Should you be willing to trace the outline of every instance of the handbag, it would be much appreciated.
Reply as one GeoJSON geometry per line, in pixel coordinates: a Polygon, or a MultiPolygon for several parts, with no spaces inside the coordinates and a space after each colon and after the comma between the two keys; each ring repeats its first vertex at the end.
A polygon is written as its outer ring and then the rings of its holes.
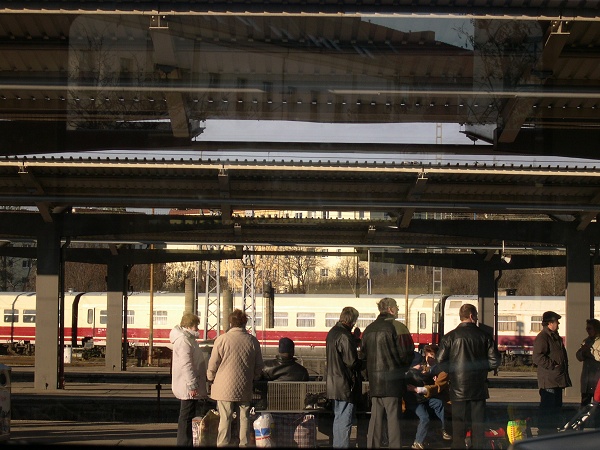
{"type": "Polygon", "coordinates": [[[211,409],[203,416],[199,416],[192,419],[192,427],[193,447],[216,447],[218,431],[218,429],[220,418],[218,411],[211,409]]]}
{"type": "Polygon", "coordinates": [[[333,408],[331,400],[327,399],[325,391],[318,393],[307,393],[305,397],[304,404],[305,405],[304,409],[311,410],[332,410],[333,408]]]}

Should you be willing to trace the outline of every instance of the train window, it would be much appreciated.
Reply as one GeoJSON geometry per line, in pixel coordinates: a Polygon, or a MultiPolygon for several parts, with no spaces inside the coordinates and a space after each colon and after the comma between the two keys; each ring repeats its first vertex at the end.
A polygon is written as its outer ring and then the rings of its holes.
{"type": "Polygon", "coordinates": [[[107,310],[100,310],[99,321],[100,324],[107,324],[107,310]]]}
{"type": "Polygon", "coordinates": [[[23,322],[26,323],[35,323],[36,321],[36,310],[24,310],[23,313],[23,322]]]}
{"type": "Polygon", "coordinates": [[[94,310],[92,309],[88,309],[87,314],[87,322],[88,324],[92,324],[93,323],[94,315],[94,310]]]}
{"type": "MultiPolygon", "coordinates": [[[[261,327],[262,325],[262,312],[258,311],[256,311],[255,320],[255,327],[261,327]]],[[[250,322],[252,318],[251,314],[248,314],[248,319],[250,322]]]]}
{"type": "Polygon", "coordinates": [[[167,311],[154,311],[153,314],[153,324],[156,325],[166,325],[167,323],[167,311]]]}
{"type": "Polygon", "coordinates": [[[449,303],[448,307],[453,309],[457,309],[458,310],[462,305],[462,301],[458,300],[451,300],[449,303]]]}
{"type": "Polygon", "coordinates": [[[287,327],[288,325],[288,313],[286,312],[281,312],[275,311],[274,314],[274,326],[277,327],[287,327]]]}
{"type": "Polygon", "coordinates": [[[298,313],[297,314],[296,323],[297,327],[315,327],[315,313],[307,312],[300,312],[298,313]]]}
{"type": "Polygon", "coordinates": [[[498,331],[517,331],[517,315],[498,315],[498,331]]]}
{"type": "Polygon", "coordinates": [[[419,329],[426,329],[427,326],[426,313],[420,313],[419,316],[419,329]]]}
{"type": "Polygon", "coordinates": [[[134,324],[134,316],[135,314],[134,310],[127,310],[127,324],[134,324]]]}
{"type": "Polygon", "coordinates": [[[371,323],[376,320],[376,314],[374,313],[361,313],[357,321],[356,326],[363,329],[371,323]]]}
{"type": "Polygon", "coordinates": [[[531,332],[538,332],[542,330],[543,329],[542,322],[542,317],[541,315],[539,316],[531,316],[531,332]]]}
{"type": "Polygon", "coordinates": [[[330,328],[336,325],[339,320],[339,313],[326,313],[325,318],[325,327],[330,328]]]}
{"type": "Polygon", "coordinates": [[[4,312],[4,322],[7,323],[15,323],[19,322],[18,318],[19,314],[19,310],[11,309],[5,309],[4,312]]]}

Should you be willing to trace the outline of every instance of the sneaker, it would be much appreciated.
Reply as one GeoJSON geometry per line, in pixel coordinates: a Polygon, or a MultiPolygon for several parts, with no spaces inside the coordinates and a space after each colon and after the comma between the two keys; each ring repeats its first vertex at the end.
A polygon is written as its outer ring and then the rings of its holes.
{"type": "Polygon", "coordinates": [[[423,444],[415,441],[412,445],[411,448],[413,449],[424,450],[424,448],[425,448],[423,444]]]}
{"type": "Polygon", "coordinates": [[[444,440],[452,440],[452,436],[444,430],[442,432],[442,436],[444,440]]]}

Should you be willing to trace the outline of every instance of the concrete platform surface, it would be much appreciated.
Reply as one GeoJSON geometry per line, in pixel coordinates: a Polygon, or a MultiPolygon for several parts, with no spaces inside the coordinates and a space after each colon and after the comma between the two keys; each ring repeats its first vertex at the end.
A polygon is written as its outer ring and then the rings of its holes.
{"type": "MultiPolygon", "coordinates": [[[[33,368],[13,368],[11,389],[12,417],[9,444],[38,446],[43,445],[127,446],[170,447],[175,445],[179,402],[172,394],[168,368],[135,368],[125,373],[104,372],[98,367],[92,369],[70,368],[65,373],[65,389],[40,391],[35,389],[30,374],[33,368]]],[[[496,376],[490,375],[490,397],[486,413],[490,427],[506,426],[508,414],[516,414],[519,418],[536,417],[539,401],[539,394],[535,384],[535,372],[501,372],[496,376]]],[[[572,417],[578,407],[578,394],[576,398],[566,396],[563,412],[566,419],[572,417]]],[[[317,436],[317,447],[329,446],[328,436],[318,431],[317,436]]],[[[444,449],[449,447],[447,442],[439,440],[429,448],[444,449]]],[[[414,424],[408,425],[407,435],[414,436],[414,424]]],[[[409,447],[412,442],[408,436],[404,449],[409,447]]],[[[0,437],[0,445],[5,443],[0,437]]]]}
{"type": "Polygon", "coordinates": [[[5,443],[9,444],[33,446],[48,445],[74,445],[97,446],[134,446],[155,447],[176,446],[177,423],[134,423],[55,421],[43,421],[35,420],[31,421],[15,420],[11,424],[10,439],[5,443]]]}

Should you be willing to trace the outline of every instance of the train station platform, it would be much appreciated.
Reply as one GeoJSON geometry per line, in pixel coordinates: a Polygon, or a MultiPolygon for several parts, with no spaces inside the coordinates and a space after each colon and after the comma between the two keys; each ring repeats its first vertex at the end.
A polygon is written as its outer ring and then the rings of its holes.
{"type": "MultiPolygon", "coordinates": [[[[108,372],[102,367],[66,367],[65,372],[65,389],[36,391],[33,386],[33,367],[12,367],[11,400],[12,417],[9,444],[45,445],[70,444],[93,446],[117,445],[122,446],[175,446],[179,402],[171,392],[169,367],[133,367],[124,372],[108,372]]],[[[510,414],[520,418],[536,417],[539,399],[534,372],[516,372],[500,371],[497,376],[490,374],[490,398],[487,404],[487,417],[490,428],[505,426],[510,414]]],[[[565,423],[578,409],[578,400],[566,398],[564,407],[565,423]]],[[[317,433],[317,447],[329,447],[329,436],[319,429],[317,433]]],[[[449,444],[442,442],[431,448],[449,448],[449,444]]],[[[406,443],[407,449],[413,441],[408,442],[409,436],[406,443]]]]}

